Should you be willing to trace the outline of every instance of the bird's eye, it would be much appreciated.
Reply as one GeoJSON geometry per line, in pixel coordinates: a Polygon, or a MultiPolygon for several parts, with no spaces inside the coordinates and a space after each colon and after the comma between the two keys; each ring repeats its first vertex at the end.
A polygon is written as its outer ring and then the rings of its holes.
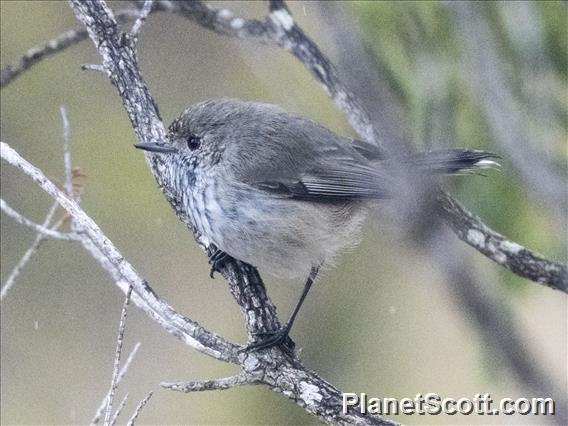
{"type": "Polygon", "coordinates": [[[190,135],[190,136],[188,139],[187,144],[188,148],[192,151],[198,149],[201,143],[201,138],[195,135],[190,135]]]}

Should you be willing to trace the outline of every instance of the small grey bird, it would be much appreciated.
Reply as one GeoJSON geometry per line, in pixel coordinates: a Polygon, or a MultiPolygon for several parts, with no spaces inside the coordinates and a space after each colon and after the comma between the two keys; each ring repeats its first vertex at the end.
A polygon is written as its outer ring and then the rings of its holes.
{"type": "Polygon", "coordinates": [[[397,170],[406,169],[419,176],[466,173],[495,165],[492,153],[459,149],[444,150],[415,154],[403,159],[387,159],[376,146],[361,141],[340,137],[321,125],[272,105],[231,99],[206,101],[193,105],[170,125],[167,145],[151,143],[134,145],[138,148],[163,156],[162,178],[171,203],[181,217],[188,217],[207,245],[213,244],[216,250],[211,257],[212,271],[230,256],[281,277],[308,277],[301,297],[289,321],[279,332],[248,347],[259,349],[279,344],[287,337],[296,316],[323,262],[329,263],[339,251],[358,242],[359,229],[371,202],[392,197],[398,192],[397,170]]]}

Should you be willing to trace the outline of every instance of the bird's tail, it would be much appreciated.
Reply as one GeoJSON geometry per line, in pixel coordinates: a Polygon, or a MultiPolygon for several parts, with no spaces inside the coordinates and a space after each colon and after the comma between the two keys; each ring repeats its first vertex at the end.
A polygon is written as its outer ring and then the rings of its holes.
{"type": "Polygon", "coordinates": [[[500,164],[493,160],[499,158],[496,154],[484,151],[458,149],[446,149],[423,152],[414,154],[407,158],[405,162],[411,169],[422,173],[427,172],[433,174],[480,174],[480,170],[485,169],[500,169],[500,164]]]}

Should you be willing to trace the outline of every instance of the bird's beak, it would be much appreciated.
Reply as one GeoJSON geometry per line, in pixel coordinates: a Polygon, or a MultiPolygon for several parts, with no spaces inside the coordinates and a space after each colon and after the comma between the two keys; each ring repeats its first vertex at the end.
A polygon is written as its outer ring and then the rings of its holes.
{"type": "Polygon", "coordinates": [[[140,143],[138,144],[134,144],[135,148],[140,149],[151,152],[162,153],[176,153],[177,149],[173,147],[159,144],[155,143],[140,143]]]}

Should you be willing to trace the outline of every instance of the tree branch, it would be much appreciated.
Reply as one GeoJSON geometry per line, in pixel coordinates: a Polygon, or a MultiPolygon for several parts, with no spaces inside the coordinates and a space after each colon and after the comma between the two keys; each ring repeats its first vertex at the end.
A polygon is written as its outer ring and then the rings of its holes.
{"type": "Polygon", "coordinates": [[[0,208],[5,214],[9,216],[17,222],[28,227],[45,236],[61,240],[70,241],[78,240],[80,238],[74,234],[70,233],[63,233],[59,232],[38,224],[30,220],[19,213],[13,209],[2,199],[0,199],[0,208]]]}
{"type": "Polygon", "coordinates": [[[121,312],[115,355],[112,378],[106,403],[104,422],[105,426],[108,425],[111,418],[114,399],[115,392],[118,385],[118,380],[120,368],[120,360],[126,325],[126,320],[128,308],[132,292],[132,287],[129,285],[125,298],[121,312]]]}
{"type": "Polygon", "coordinates": [[[507,239],[491,229],[463,207],[460,203],[450,197],[446,192],[438,192],[439,212],[460,239],[472,246],[489,258],[520,276],[527,278],[533,281],[568,294],[568,273],[566,265],[550,261],[518,244],[507,239]]]}
{"type": "Polygon", "coordinates": [[[77,203],[50,181],[41,171],[21,157],[17,152],[4,142],[0,142],[0,152],[1,158],[21,170],[35,181],[40,187],[60,204],[73,218],[80,230],[78,234],[83,244],[93,255],[103,268],[109,272],[118,286],[125,294],[128,290],[129,286],[133,286],[132,302],[140,308],[167,331],[191,347],[214,358],[227,362],[238,364],[240,346],[235,345],[204,329],[197,323],[179,314],[171,307],[159,298],[146,281],[142,279],[109,239],[104,235],[96,223],[79,207],[77,203]]]}
{"type": "Polygon", "coordinates": [[[290,52],[302,63],[323,86],[333,99],[340,110],[346,113],[348,121],[362,138],[370,142],[377,142],[378,138],[365,111],[360,107],[357,100],[347,89],[338,77],[335,69],[316,44],[295,23],[288,9],[283,1],[269,1],[270,14],[263,20],[245,19],[237,16],[227,9],[216,9],[200,1],[186,0],[177,1],[157,0],[154,6],[155,10],[172,12],[182,15],[215,32],[231,37],[254,40],[269,45],[277,46],[290,52]]]}
{"type": "Polygon", "coordinates": [[[116,423],[128,399],[128,392],[123,398],[117,409],[108,423],[105,423],[105,426],[114,426],[116,423]]]}
{"type": "MultiPolygon", "coordinates": [[[[88,34],[85,28],[81,28],[67,31],[50,40],[42,45],[31,48],[23,54],[18,63],[14,65],[9,65],[2,69],[0,73],[0,88],[4,88],[23,73],[39,62],[67,49],[67,48],[77,44],[88,38],[88,34]]],[[[125,22],[137,19],[140,14],[137,10],[131,9],[125,9],[115,13],[119,22],[125,22]]]]}
{"type": "MultiPolygon", "coordinates": [[[[119,385],[123,379],[127,372],[141,344],[139,341],[134,347],[128,357],[122,368],[119,373],[116,380],[116,384],[119,385]]],[[[109,396],[108,391],[107,393],[101,402],[95,414],[91,420],[89,425],[94,425],[98,424],[106,407],[109,396]]]]}
{"type": "Polygon", "coordinates": [[[248,384],[256,384],[251,381],[247,375],[242,373],[237,375],[213,380],[169,383],[165,382],[160,384],[164,388],[186,393],[214,390],[224,390],[248,384]]]}
{"type": "Polygon", "coordinates": [[[142,410],[146,405],[152,396],[154,392],[149,392],[145,398],[144,398],[140,401],[131,417],[127,423],[127,426],[134,426],[135,422],[140,414],[142,410]]]}
{"type": "MultiPolygon", "coordinates": [[[[6,280],[0,292],[0,301],[4,299],[6,295],[13,285],[16,279],[24,267],[34,254],[39,248],[41,244],[47,237],[44,233],[38,233],[34,241],[27,251],[24,254],[14,268],[6,280]]],[[[54,203],[48,212],[44,221],[41,227],[49,227],[56,211],[59,205],[56,201],[54,203]]],[[[49,229],[56,231],[59,228],[63,221],[61,220],[49,229]]]]}

